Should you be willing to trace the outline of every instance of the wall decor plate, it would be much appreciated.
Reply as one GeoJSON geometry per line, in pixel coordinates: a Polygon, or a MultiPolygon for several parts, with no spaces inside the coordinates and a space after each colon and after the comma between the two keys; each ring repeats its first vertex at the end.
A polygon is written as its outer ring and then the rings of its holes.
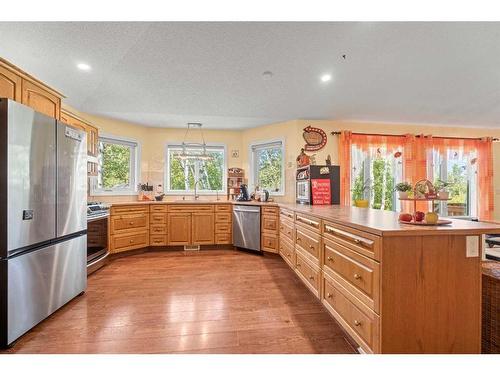
{"type": "Polygon", "coordinates": [[[304,146],[305,151],[317,151],[321,149],[326,145],[327,141],[327,136],[325,132],[321,129],[312,127],[308,126],[303,129],[303,137],[306,142],[305,148],[304,146]]]}

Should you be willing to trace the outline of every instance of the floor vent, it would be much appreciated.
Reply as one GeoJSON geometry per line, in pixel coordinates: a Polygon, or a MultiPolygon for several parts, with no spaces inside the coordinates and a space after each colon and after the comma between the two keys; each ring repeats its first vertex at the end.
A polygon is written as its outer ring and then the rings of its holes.
{"type": "Polygon", "coordinates": [[[199,251],[200,249],[200,245],[184,245],[184,251],[199,251]]]}

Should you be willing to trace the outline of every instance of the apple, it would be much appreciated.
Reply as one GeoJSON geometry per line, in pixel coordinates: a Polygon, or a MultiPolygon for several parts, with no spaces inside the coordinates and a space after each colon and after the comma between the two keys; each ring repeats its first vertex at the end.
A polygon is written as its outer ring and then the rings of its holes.
{"type": "Polygon", "coordinates": [[[399,220],[405,222],[411,222],[413,218],[411,214],[407,213],[401,213],[399,216],[399,220]]]}
{"type": "Polygon", "coordinates": [[[414,215],[414,218],[416,222],[422,222],[424,220],[425,214],[425,213],[420,211],[416,211],[414,215]]]}
{"type": "Polygon", "coordinates": [[[439,217],[437,213],[433,212],[427,212],[425,215],[425,219],[426,223],[431,224],[436,224],[438,221],[439,217]]]}

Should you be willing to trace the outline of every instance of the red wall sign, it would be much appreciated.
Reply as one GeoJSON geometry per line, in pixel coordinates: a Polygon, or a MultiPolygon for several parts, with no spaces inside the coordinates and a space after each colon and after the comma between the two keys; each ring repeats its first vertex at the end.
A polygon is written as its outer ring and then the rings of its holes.
{"type": "Polygon", "coordinates": [[[312,205],[327,205],[331,204],[331,192],[330,179],[311,179],[312,193],[312,205]]]}

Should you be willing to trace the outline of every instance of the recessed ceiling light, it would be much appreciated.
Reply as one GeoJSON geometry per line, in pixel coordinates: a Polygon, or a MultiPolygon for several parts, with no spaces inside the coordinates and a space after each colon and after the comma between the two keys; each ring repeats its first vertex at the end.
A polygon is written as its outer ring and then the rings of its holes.
{"type": "Polygon", "coordinates": [[[91,70],[91,66],[85,63],[78,63],[77,66],[77,68],[83,71],[89,71],[91,70]]]}
{"type": "Polygon", "coordinates": [[[326,74],[322,75],[320,79],[321,79],[322,82],[327,82],[331,80],[332,79],[332,75],[330,74],[326,74]]]}
{"type": "Polygon", "coordinates": [[[274,74],[270,71],[266,71],[262,73],[262,77],[264,80],[268,80],[272,79],[273,75],[274,74]]]}

